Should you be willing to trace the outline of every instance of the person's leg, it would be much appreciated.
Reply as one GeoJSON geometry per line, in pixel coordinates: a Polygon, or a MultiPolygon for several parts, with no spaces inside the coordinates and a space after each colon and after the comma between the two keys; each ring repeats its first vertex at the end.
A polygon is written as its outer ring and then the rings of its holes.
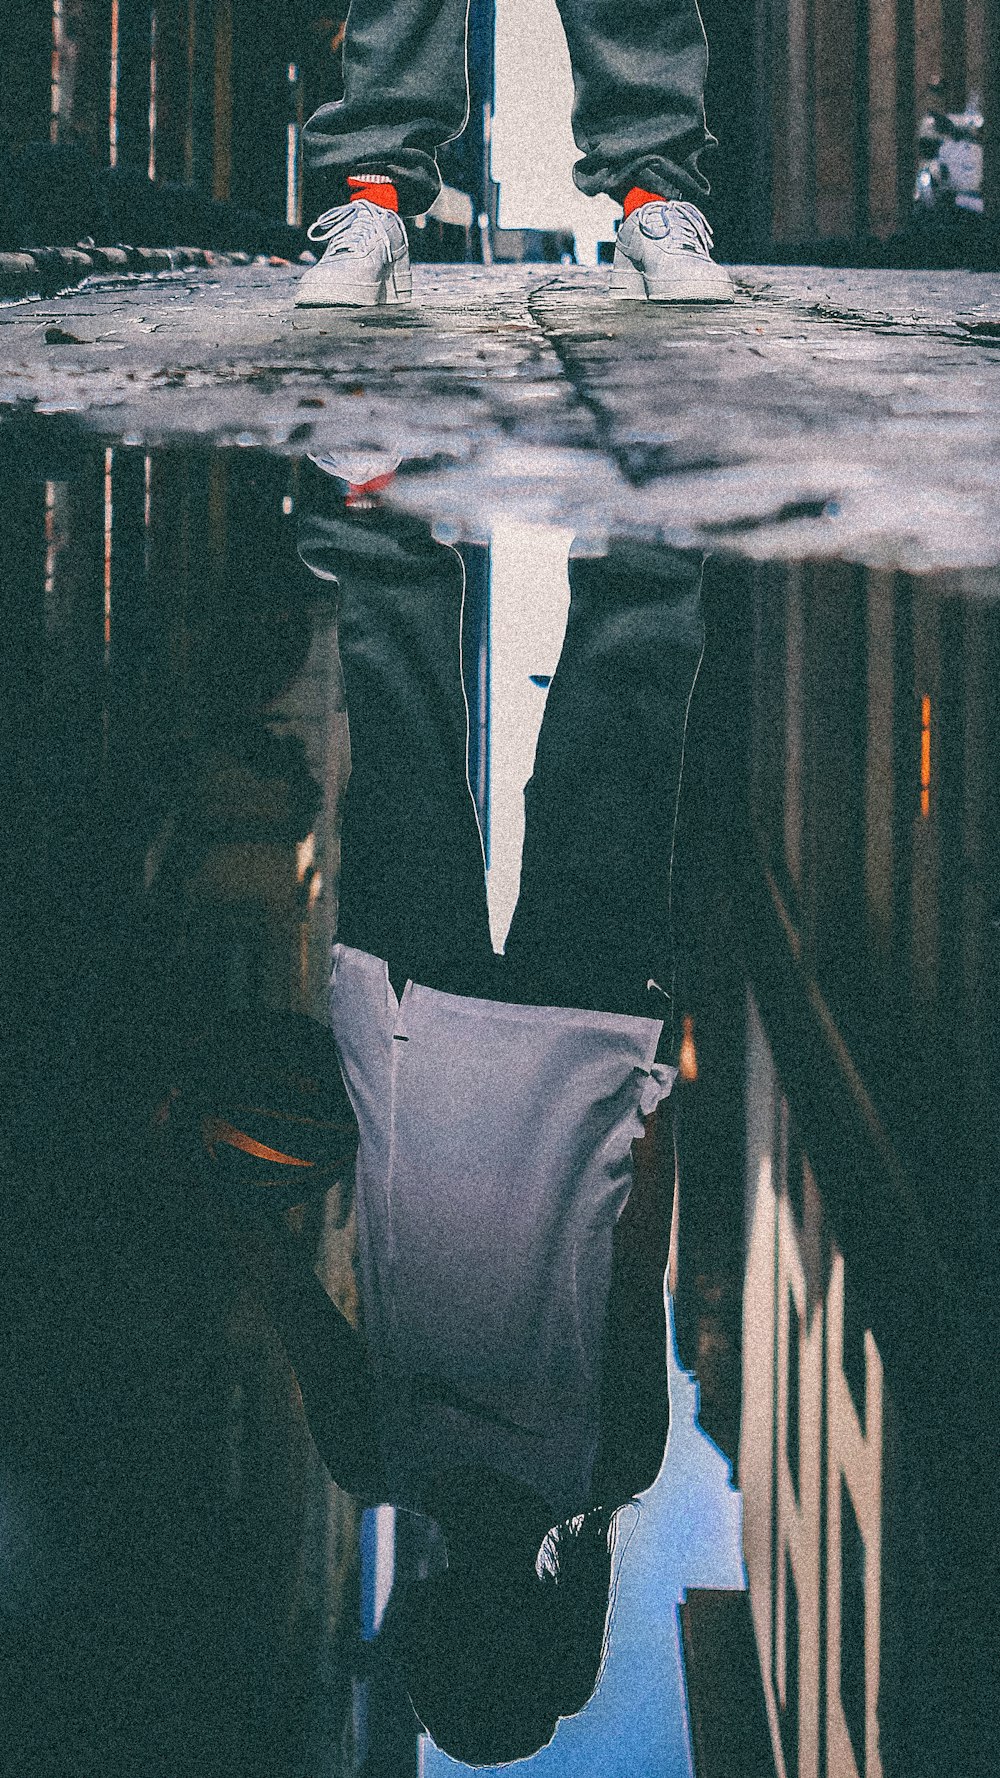
{"type": "Polygon", "coordinates": [[[441,184],[434,151],[464,128],[468,106],[466,40],[469,0],[351,0],[344,49],[344,97],[319,107],[303,128],[304,155],[310,182],[331,207],[348,200],[347,177],[362,174],[383,174],[396,188],[402,215],[420,215],[432,205],[441,184]]]}
{"type": "Polygon", "coordinates": [[[698,158],[715,141],[707,129],[703,103],[708,49],[696,0],[634,0],[627,6],[616,0],[557,0],[572,60],[575,91],[572,129],[583,156],[574,170],[575,183],[587,195],[607,194],[621,201],[634,187],[664,199],[686,199],[698,203],[710,190],[698,158]]]}
{"type": "Polygon", "coordinates": [[[489,936],[482,843],[467,774],[468,712],[462,679],[461,634],[465,571],[459,553],[434,541],[421,522],[385,512],[346,514],[329,501],[304,517],[299,549],[308,567],[339,585],[338,639],[345,681],[351,752],[351,772],[343,811],[338,941],[387,960],[397,995],[408,977],[445,991],[481,995],[490,991],[495,960],[489,936]]]}
{"type": "Polygon", "coordinates": [[[617,546],[606,558],[571,561],[572,594],[565,643],[549,695],[532,778],[525,791],[526,826],[520,893],[505,952],[511,999],[663,1018],[669,1045],[673,970],[670,895],[672,852],[688,710],[703,644],[701,556],[633,544],[617,546]]]}

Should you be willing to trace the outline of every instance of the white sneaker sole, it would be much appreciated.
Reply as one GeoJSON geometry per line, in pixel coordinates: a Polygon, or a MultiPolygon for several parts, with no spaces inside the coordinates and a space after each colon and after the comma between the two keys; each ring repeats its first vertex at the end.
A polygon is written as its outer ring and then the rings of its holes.
{"type": "Polygon", "coordinates": [[[412,296],[412,275],[410,267],[393,267],[386,278],[376,283],[353,280],[345,276],[325,273],[323,277],[315,277],[311,270],[305,273],[294,301],[294,306],[306,308],[384,306],[411,302],[412,296]]]}
{"type": "Polygon", "coordinates": [[[617,253],[613,263],[608,295],[614,299],[686,302],[730,302],[735,300],[735,290],[728,273],[713,261],[696,259],[691,254],[677,255],[677,268],[671,267],[667,275],[657,278],[647,275],[627,257],[617,253]]]}

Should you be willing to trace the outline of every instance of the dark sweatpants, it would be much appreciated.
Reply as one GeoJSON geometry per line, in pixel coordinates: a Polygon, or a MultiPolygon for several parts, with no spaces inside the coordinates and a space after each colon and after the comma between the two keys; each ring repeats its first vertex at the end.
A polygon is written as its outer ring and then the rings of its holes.
{"type": "Polygon", "coordinates": [[[704,639],[700,603],[701,557],[631,543],[617,546],[605,557],[571,560],[571,602],[564,646],[548,699],[528,789],[520,894],[502,959],[493,953],[489,929],[482,844],[467,772],[468,716],[463,687],[461,642],[464,577],[460,555],[435,541],[418,521],[382,513],[307,518],[299,552],[309,564],[339,577],[339,644],[346,686],[352,757],[342,833],[339,940],[387,960],[397,994],[408,977],[444,991],[527,1004],[560,1005],[664,1019],[664,1060],[672,1029],[671,857],[688,706],[704,639]]]}
{"type": "MultiPolygon", "coordinates": [[[[707,129],[703,104],[708,50],[696,0],[557,0],[572,60],[575,91],[572,128],[582,156],[574,171],[575,182],[586,195],[605,193],[619,200],[635,185],[665,196],[700,201],[710,188],[698,165],[701,152],[714,141],[707,129]]],[[[353,173],[384,173],[396,182],[404,215],[420,215],[433,203],[441,184],[434,151],[463,131],[469,113],[466,56],[468,0],[351,0],[344,51],[344,98],[319,107],[303,130],[306,162],[331,207],[347,198],[346,177],[353,173]]]]}

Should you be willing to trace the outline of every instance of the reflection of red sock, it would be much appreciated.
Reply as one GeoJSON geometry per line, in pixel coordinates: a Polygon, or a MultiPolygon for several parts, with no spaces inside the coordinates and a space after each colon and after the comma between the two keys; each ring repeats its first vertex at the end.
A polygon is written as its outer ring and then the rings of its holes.
{"type": "Polygon", "coordinates": [[[399,209],[398,193],[395,184],[386,176],[376,174],[351,176],[346,180],[351,193],[351,201],[365,200],[398,213],[399,209]]]}
{"type": "Polygon", "coordinates": [[[375,497],[391,484],[395,477],[395,470],[375,476],[364,482],[350,484],[345,497],[345,507],[350,508],[359,508],[374,507],[377,503],[375,497]]]}
{"type": "Polygon", "coordinates": [[[636,186],[630,189],[623,199],[624,217],[627,218],[633,210],[649,202],[664,202],[662,194],[652,192],[636,186]]]}

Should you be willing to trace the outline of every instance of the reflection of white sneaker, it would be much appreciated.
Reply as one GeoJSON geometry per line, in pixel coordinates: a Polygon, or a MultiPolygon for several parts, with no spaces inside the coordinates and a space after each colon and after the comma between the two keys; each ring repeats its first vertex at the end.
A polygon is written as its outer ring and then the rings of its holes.
{"type": "Polygon", "coordinates": [[[321,260],[302,275],[295,299],[296,306],[372,306],[410,301],[412,286],[408,242],[405,228],[397,213],[361,198],[323,213],[308,230],[309,240],[329,242],[321,260]]]}
{"type": "Polygon", "coordinates": [[[693,203],[679,200],[659,200],[636,207],[621,225],[618,233],[609,289],[611,297],[685,302],[734,300],[735,291],[728,273],[711,258],[712,232],[704,216],[693,203]]]}
{"type": "Polygon", "coordinates": [[[401,456],[387,452],[372,449],[367,452],[333,456],[327,453],[307,453],[308,458],[320,470],[340,483],[346,507],[350,509],[373,508],[379,504],[378,498],[394,480],[395,472],[402,460],[401,456]]]}
{"type": "Polygon", "coordinates": [[[363,486],[377,480],[389,480],[402,461],[400,455],[373,448],[363,452],[332,455],[328,453],[307,453],[308,459],[323,472],[352,486],[363,486]]]}

